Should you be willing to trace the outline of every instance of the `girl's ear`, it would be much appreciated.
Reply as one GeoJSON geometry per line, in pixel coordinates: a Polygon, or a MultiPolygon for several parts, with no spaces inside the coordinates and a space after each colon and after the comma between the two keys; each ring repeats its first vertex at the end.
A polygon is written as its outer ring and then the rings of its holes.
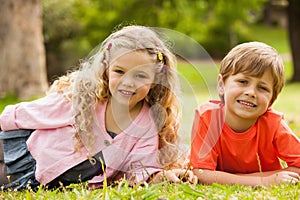
{"type": "Polygon", "coordinates": [[[217,87],[219,95],[220,96],[224,96],[224,83],[223,78],[221,74],[219,74],[218,77],[217,83],[218,81],[217,87]]]}
{"type": "Polygon", "coordinates": [[[106,77],[109,77],[109,70],[110,69],[106,68],[104,74],[105,72],[106,77]]]}

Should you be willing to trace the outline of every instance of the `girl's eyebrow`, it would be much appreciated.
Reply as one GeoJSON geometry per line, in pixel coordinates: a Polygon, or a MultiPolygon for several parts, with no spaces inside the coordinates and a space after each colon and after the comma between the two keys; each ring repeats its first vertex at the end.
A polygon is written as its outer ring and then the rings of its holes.
{"type": "Polygon", "coordinates": [[[126,70],[126,68],[127,67],[123,66],[116,64],[117,65],[112,65],[112,67],[110,68],[115,69],[122,70],[126,70]]]}

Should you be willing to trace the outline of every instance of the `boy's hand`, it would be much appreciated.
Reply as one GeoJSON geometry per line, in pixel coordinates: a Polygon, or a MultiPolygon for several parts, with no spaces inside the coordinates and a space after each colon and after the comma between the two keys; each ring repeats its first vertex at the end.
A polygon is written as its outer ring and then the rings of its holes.
{"type": "Polygon", "coordinates": [[[299,174],[294,172],[288,171],[280,171],[280,172],[264,177],[263,176],[262,185],[267,186],[269,186],[273,184],[278,184],[282,183],[295,184],[299,183],[300,179],[300,178],[299,174]]]}

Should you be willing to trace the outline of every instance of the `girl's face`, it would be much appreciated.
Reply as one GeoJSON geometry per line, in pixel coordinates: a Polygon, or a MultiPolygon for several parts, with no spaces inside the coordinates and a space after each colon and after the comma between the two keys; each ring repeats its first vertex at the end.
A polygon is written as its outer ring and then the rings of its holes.
{"type": "Polygon", "coordinates": [[[225,106],[225,120],[228,125],[234,130],[238,132],[244,132],[249,128],[256,122],[257,118],[266,112],[269,107],[270,103],[273,93],[273,79],[270,71],[266,71],[262,77],[253,77],[240,73],[229,76],[224,83],[220,74],[218,80],[218,87],[220,95],[224,96],[225,106]]]}
{"type": "Polygon", "coordinates": [[[121,105],[128,106],[130,110],[135,108],[135,106],[144,99],[147,95],[150,89],[155,77],[155,62],[154,58],[150,56],[147,52],[137,51],[132,51],[122,55],[116,59],[111,62],[109,67],[106,73],[109,81],[109,89],[112,95],[112,99],[116,102],[121,105]]]}

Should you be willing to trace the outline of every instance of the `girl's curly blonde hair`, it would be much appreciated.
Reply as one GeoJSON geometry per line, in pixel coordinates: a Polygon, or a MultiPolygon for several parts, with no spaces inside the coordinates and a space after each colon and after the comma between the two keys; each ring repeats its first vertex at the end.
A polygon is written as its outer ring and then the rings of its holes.
{"type": "Polygon", "coordinates": [[[68,99],[72,100],[73,104],[75,123],[77,130],[77,138],[88,148],[93,146],[94,136],[92,131],[95,118],[94,112],[96,104],[100,101],[107,101],[111,96],[108,85],[109,80],[105,72],[111,62],[119,56],[120,49],[127,51],[144,51],[153,56],[157,62],[155,80],[145,100],[149,106],[158,130],[159,140],[159,163],[165,168],[170,168],[177,167],[180,163],[178,160],[179,156],[178,147],[180,114],[178,97],[179,87],[179,82],[176,70],[177,65],[175,56],[171,52],[155,31],[148,27],[131,25],[133,26],[127,26],[113,33],[105,39],[96,53],[88,59],[81,62],[79,70],[73,72],[66,76],[62,77],[52,84],[50,91],[55,91],[62,92],[68,99]]]}

